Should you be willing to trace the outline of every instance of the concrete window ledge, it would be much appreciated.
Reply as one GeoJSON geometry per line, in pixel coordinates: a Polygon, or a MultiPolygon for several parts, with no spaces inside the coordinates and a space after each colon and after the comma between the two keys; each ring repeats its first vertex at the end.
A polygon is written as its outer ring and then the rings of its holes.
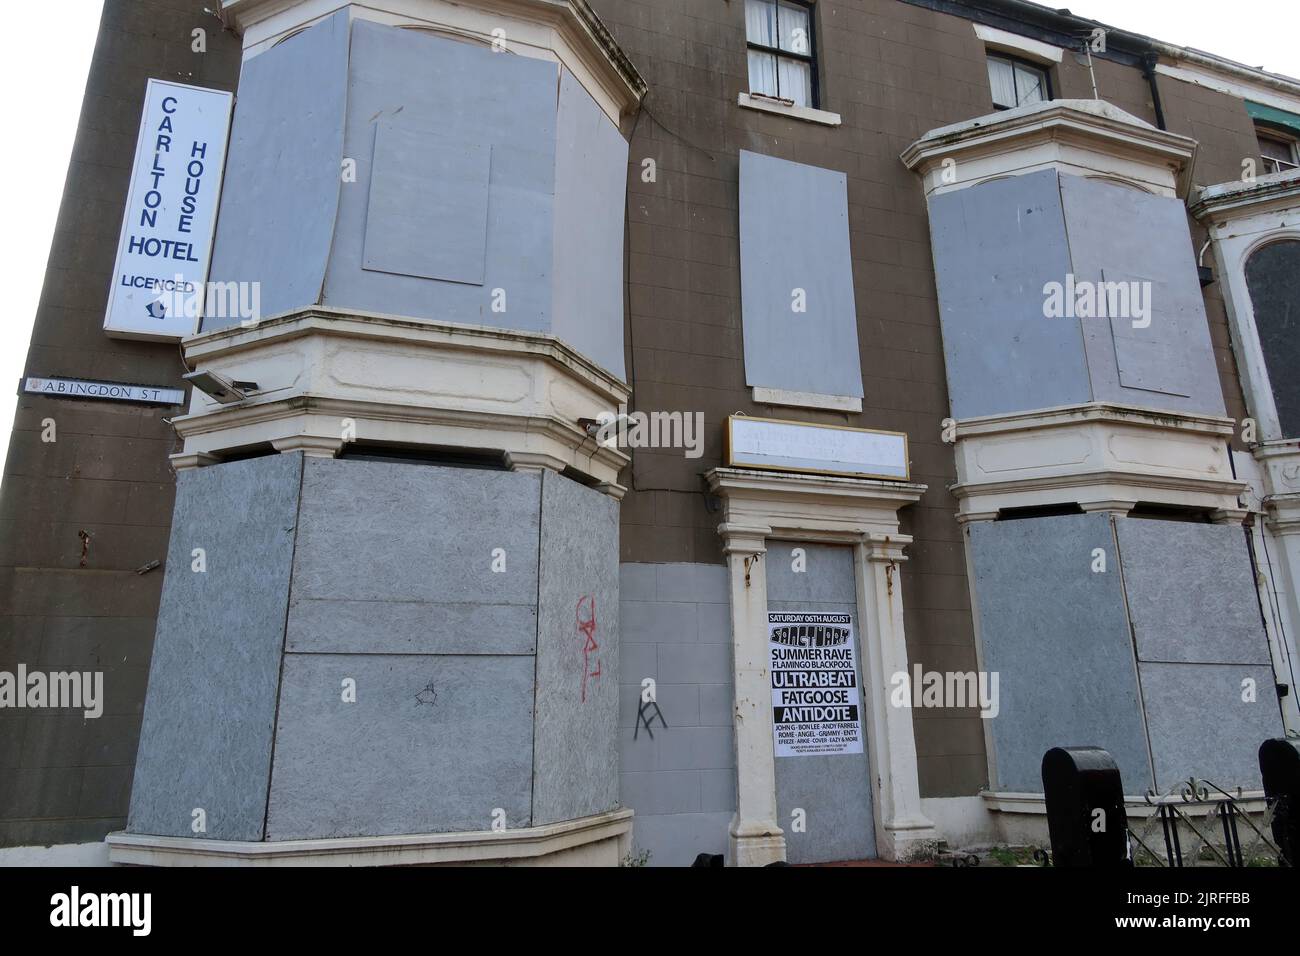
{"type": "Polygon", "coordinates": [[[617,866],[631,849],[632,809],[619,809],[605,813],[536,827],[491,831],[257,842],[251,841],[226,841],[115,832],[106,837],[111,863],[152,866],[356,866],[439,865],[617,866]]]}
{"type": "Polygon", "coordinates": [[[783,102],[741,92],[738,98],[738,105],[741,107],[774,114],[813,123],[837,127],[841,125],[842,121],[840,114],[824,110],[788,105],[783,102]]]}
{"type": "Polygon", "coordinates": [[[813,408],[858,413],[862,411],[862,399],[858,397],[803,392],[756,386],[752,386],[752,399],[756,403],[784,406],[813,408]]]}

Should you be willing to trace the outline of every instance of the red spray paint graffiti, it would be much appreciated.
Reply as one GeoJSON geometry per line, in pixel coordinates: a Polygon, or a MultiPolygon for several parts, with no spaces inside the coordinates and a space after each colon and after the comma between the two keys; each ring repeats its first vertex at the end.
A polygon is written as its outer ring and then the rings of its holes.
{"type": "Polygon", "coordinates": [[[601,664],[599,660],[594,661],[596,669],[592,670],[593,656],[599,649],[595,636],[597,627],[595,599],[593,594],[579,597],[575,613],[577,631],[583,642],[582,652],[583,662],[583,671],[581,685],[581,701],[585,704],[588,679],[601,676],[601,664]]]}

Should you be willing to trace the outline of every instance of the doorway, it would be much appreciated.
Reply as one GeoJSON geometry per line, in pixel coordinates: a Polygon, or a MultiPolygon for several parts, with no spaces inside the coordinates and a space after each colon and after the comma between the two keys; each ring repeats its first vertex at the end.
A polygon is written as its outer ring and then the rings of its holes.
{"type": "Polygon", "coordinates": [[[791,864],[866,859],[877,857],[867,732],[854,554],[852,547],[770,540],[766,558],[769,639],[775,734],[775,778],[778,821],[785,832],[787,859],[791,864]]]}

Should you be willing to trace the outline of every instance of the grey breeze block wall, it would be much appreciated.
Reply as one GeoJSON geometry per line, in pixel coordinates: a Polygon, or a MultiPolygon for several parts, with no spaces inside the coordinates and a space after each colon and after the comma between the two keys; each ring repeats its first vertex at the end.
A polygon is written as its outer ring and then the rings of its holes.
{"type": "Polygon", "coordinates": [[[994,788],[1022,792],[1041,792],[1040,758],[1052,746],[1099,745],[1109,750],[1118,762],[1128,793],[1142,793],[1152,784],[1164,792],[1191,774],[1226,787],[1261,785],[1255,757],[1260,742],[1282,731],[1271,665],[1241,528],[1130,518],[1093,514],[979,523],[969,529],[983,668],[1000,673],[1001,712],[991,725],[995,756],[994,788]],[[1094,548],[1105,552],[1106,572],[1093,572],[1094,548]],[[1246,679],[1253,682],[1254,700],[1242,699],[1246,679]]]}
{"type": "Polygon", "coordinates": [[[624,563],[620,570],[621,653],[619,679],[619,783],[622,803],[635,810],[633,840],[637,851],[650,851],[650,866],[688,866],[698,853],[725,853],[729,826],[736,807],[732,660],[728,572],[724,566],[683,563],[662,564],[624,563]],[[648,708],[651,730],[637,724],[644,678],[656,681],[657,701],[667,727],[648,708]]]}
{"type": "Polygon", "coordinates": [[[164,606],[191,610],[162,617],[130,821],[131,831],[190,836],[190,808],[208,804],[208,838],[277,840],[487,829],[499,808],[511,828],[600,812],[616,806],[617,621],[607,614],[585,627],[574,606],[584,598],[598,612],[616,607],[617,508],[612,499],[553,474],[497,472],[382,462],[306,459],[296,453],[201,469],[182,484],[172,539],[176,556],[187,555],[191,541],[211,538],[207,576],[174,561],[164,588],[164,606]],[[195,706],[192,688],[202,681],[231,689],[195,706]],[[242,559],[240,578],[212,576],[236,556],[242,559]],[[243,624],[226,625],[233,606],[243,607],[243,624]],[[355,682],[355,703],[343,700],[348,682],[355,682]]]}
{"type": "Polygon", "coordinates": [[[947,374],[953,415],[964,418],[1095,401],[1105,401],[1175,411],[1224,414],[1224,402],[1184,207],[1177,199],[1152,195],[1139,190],[1045,170],[933,196],[928,205],[947,374]],[[1134,328],[1133,317],[1096,318],[1046,317],[1044,286],[1050,282],[1065,284],[1070,273],[1076,281],[1149,283],[1149,326],[1134,328]]]}
{"type": "MultiPolygon", "coordinates": [[[[484,46],[349,18],[344,9],[248,61],[241,80],[212,268],[213,281],[261,280],[266,315],[315,304],[556,334],[617,375],[623,375],[622,248],[627,142],[579,83],[556,63],[525,56],[496,54],[484,46]],[[345,159],[355,165],[355,180],[343,177],[345,159]]],[[[204,329],[220,328],[233,320],[213,318],[204,329]]]]}

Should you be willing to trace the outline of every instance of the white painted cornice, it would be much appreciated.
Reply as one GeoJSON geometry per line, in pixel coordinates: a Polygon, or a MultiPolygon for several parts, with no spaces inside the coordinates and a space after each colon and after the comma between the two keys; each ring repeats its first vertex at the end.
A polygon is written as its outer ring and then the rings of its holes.
{"type": "Polygon", "coordinates": [[[931,130],[904,150],[900,158],[907,167],[924,177],[927,195],[970,186],[989,179],[1053,168],[1077,175],[1101,176],[1123,180],[1149,191],[1166,194],[1185,193],[1197,143],[1190,138],[1160,130],[1106,102],[1094,100],[1054,100],[994,113],[931,130]]]}
{"type": "Polygon", "coordinates": [[[489,44],[494,41],[493,26],[506,29],[506,49],[532,56],[548,56],[564,63],[615,121],[638,107],[649,88],[637,69],[586,0],[363,0],[221,0],[221,19],[243,39],[246,57],[342,8],[349,8],[353,17],[399,26],[417,26],[472,37],[489,44]],[[510,30],[511,23],[532,26],[533,31],[510,30]]]}
{"type": "Polygon", "coordinates": [[[1199,220],[1225,225],[1247,217],[1274,211],[1300,210],[1300,169],[1296,169],[1257,177],[1249,181],[1234,181],[1201,188],[1189,204],[1189,211],[1199,220]]]}
{"type": "Polygon", "coordinates": [[[718,467],[705,474],[710,492],[725,499],[727,528],[765,528],[767,533],[778,537],[796,534],[800,539],[862,543],[866,534],[891,535],[894,543],[905,544],[907,540],[897,533],[897,510],[919,500],[928,487],[918,483],[726,467],[718,467]]]}
{"type": "Polygon", "coordinates": [[[994,519],[1002,510],[1078,504],[1083,510],[1125,513],[1141,502],[1201,509],[1214,514],[1217,520],[1240,520],[1240,497],[1248,485],[1234,478],[1227,450],[1235,425],[1229,417],[1152,410],[1109,403],[1087,404],[958,420],[954,439],[958,480],[950,489],[959,502],[959,521],[994,519]]]}
{"type": "Polygon", "coordinates": [[[185,359],[197,369],[215,372],[235,381],[256,383],[256,390],[240,403],[221,404],[195,388],[188,413],[171,422],[185,445],[171,460],[178,469],[213,464],[247,449],[266,447],[328,457],[341,453],[348,441],[391,447],[498,451],[511,468],[543,468],[580,473],[615,498],[623,494],[616,477],[630,460],[623,450],[597,442],[582,424],[627,403],[630,391],[626,384],[552,335],[312,307],[250,325],[199,334],[184,341],[185,359]]]}
{"type": "Polygon", "coordinates": [[[1294,113],[1300,113],[1300,82],[1286,77],[1199,55],[1186,56],[1180,53],[1165,56],[1173,62],[1160,62],[1154,67],[1157,73],[1175,80],[1208,89],[1231,96],[1294,113]]]}
{"type": "Polygon", "coordinates": [[[1262,467],[1265,480],[1266,504],[1273,513],[1281,512],[1288,515],[1292,526],[1300,522],[1300,438],[1264,442],[1252,448],[1252,454],[1262,467]]]}
{"type": "Polygon", "coordinates": [[[390,314],[338,309],[318,305],[276,316],[248,326],[241,325],[199,333],[184,340],[183,345],[187,359],[194,361],[235,355],[246,349],[255,348],[269,337],[287,340],[319,333],[349,338],[407,342],[506,355],[526,353],[538,356],[587,382],[594,388],[604,392],[611,401],[625,401],[630,389],[626,383],[555,336],[545,333],[443,321],[414,320],[390,314]]]}
{"type": "Polygon", "coordinates": [[[1006,434],[1018,431],[1032,431],[1080,422],[1105,422],[1160,429],[1171,429],[1226,437],[1234,434],[1235,424],[1231,418],[1215,415],[1155,410],[1106,402],[1096,402],[1079,405],[1059,406],[1045,409],[966,418],[956,421],[957,439],[988,434],[1006,434]]]}

